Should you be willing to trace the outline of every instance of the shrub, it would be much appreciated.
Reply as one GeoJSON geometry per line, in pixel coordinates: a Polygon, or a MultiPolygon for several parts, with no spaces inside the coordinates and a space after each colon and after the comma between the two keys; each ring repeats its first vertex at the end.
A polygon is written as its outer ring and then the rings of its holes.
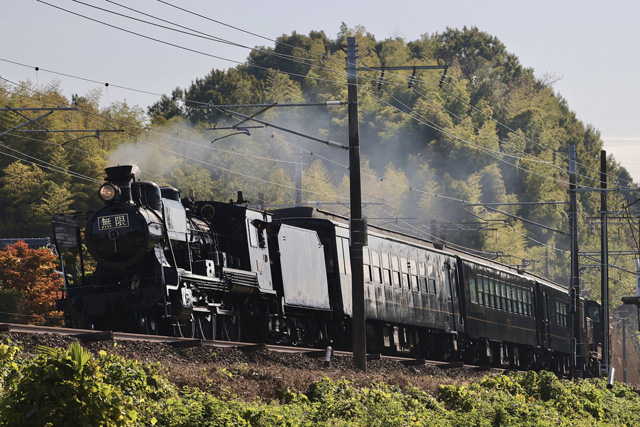
{"type": "Polygon", "coordinates": [[[19,375],[13,375],[9,377],[7,393],[0,403],[0,414],[6,426],[43,426],[47,425],[70,426],[114,426],[127,425],[137,420],[137,413],[133,406],[133,399],[122,392],[120,388],[105,382],[105,376],[96,360],[92,358],[90,353],[74,342],[67,351],[43,347],[39,347],[40,356],[31,363],[20,369],[19,375]]]}
{"type": "Polygon", "coordinates": [[[18,358],[20,348],[12,343],[10,340],[6,339],[5,342],[0,342],[0,397],[4,396],[5,388],[5,382],[8,376],[12,374],[16,374],[19,370],[22,363],[18,358]]]}

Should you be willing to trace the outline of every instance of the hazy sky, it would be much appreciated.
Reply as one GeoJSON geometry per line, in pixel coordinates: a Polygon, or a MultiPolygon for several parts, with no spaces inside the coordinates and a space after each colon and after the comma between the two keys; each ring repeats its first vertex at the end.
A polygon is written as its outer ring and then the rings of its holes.
{"type": "MultiPolygon", "coordinates": [[[[312,30],[323,31],[333,39],[344,21],[350,28],[360,24],[379,40],[400,36],[408,41],[446,29],[474,26],[496,37],[529,68],[533,68],[537,76],[548,74],[561,78],[554,86],[581,120],[600,130],[606,149],[630,171],[636,182],[640,181],[640,156],[636,153],[640,142],[640,121],[637,116],[640,94],[640,58],[637,46],[640,41],[640,1],[549,0],[527,1],[508,0],[460,1],[326,1],[288,0],[257,1],[165,0],[170,3],[228,25],[224,25],[185,13],[157,0],[85,0],[88,4],[143,18],[118,6],[122,5],[247,46],[273,46],[273,38],[295,31],[306,35],[312,30]]],[[[205,76],[212,68],[226,69],[244,61],[249,53],[248,49],[200,40],[148,27],[70,0],[0,0],[3,36],[0,52],[0,76],[15,82],[26,80],[46,84],[57,78],[64,94],[83,93],[96,88],[103,88],[103,104],[121,100],[145,108],[159,98],[155,94],[170,93],[174,87],[186,87],[196,78],[205,76]],[[174,44],[205,52],[208,56],[180,49],[97,23],[50,6],[46,3],[174,44]],[[49,72],[45,70],[110,84],[107,90],[103,85],[49,72]],[[153,93],[145,94],[115,87],[121,86],[153,93]]]]}

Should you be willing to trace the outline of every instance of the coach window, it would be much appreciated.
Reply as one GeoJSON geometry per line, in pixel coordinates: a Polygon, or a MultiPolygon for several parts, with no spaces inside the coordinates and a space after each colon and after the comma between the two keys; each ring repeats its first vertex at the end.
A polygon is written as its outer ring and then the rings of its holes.
{"type": "Polygon", "coordinates": [[[523,306],[522,301],[522,289],[518,288],[517,291],[517,296],[518,312],[520,315],[524,314],[523,306]]]}
{"type": "Polygon", "coordinates": [[[478,302],[477,292],[476,285],[476,281],[474,276],[472,276],[470,271],[468,271],[469,275],[469,289],[471,302],[477,304],[478,302]]]}
{"type": "Polygon", "coordinates": [[[493,308],[493,293],[491,290],[491,278],[487,276],[487,277],[484,278],[484,296],[487,301],[487,307],[492,308],[493,308]]]}
{"type": "Polygon", "coordinates": [[[506,308],[504,297],[504,283],[500,281],[496,281],[497,289],[497,297],[499,301],[499,307],[501,310],[505,310],[506,308]]]}
{"type": "Polygon", "coordinates": [[[556,301],[556,320],[558,325],[563,326],[567,326],[567,306],[564,302],[557,300],[556,301]]]}
{"type": "Polygon", "coordinates": [[[428,284],[429,292],[433,294],[437,294],[436,285],[435,275],[433,267],[431,267],[428,272],[429,275],[428,280],[428,284]]]}
{"type": "Polygon", "coordinates": [[[477,279],[478,297],[478,303],[481,305],[485,305],[484,300],[484,292],[483,281],[483,276],[479,275],[478,275],[477,279]]]}
{"type": "Polygon", "coordinates": [[[532,310],[532,303],[531,292],[530,290],[526,290],[525,294],[526,304],[526,309],[528,317],[533,315],[532,310]]]}
{"type": "Polygon", "coordinates": [[[389,258],[389,254],[385,252],[381,252],[382,261],[382,265],[383,283],[386,285],[391,285],[390,263],[389,258]]]}
{"type": "Polygon", "coordinates": [[[535,299],[533,290],[530,290],[529,295],[530,312],[532,317],[535,316],[534,309],[534,299],[535,299]]]}
{"type": "Polygon", "coordinates": [[[424,292],[428,292],[427,285],[426,268],[425,263],[422,261],[418,263],[419,283],[420,291],[424,292]]]}
{"type": "Polygon", "coordinates": [[[491,278],[490,281],[490,286],[491,298],[493,305],[494,309],[499,309],[499,301],[495,279],[491,278]]]}
{"type": "Polygon", "coordinates": [[[402,287],[401,284],[400,278],[399,263],[398,255],[392,255],[391,258],[391,268],[392,282],[393,286],[398,287],[402,287]]]}
{"type": "Polygon", "coordinates": [[[487,276],[483,277],[483,281],[485,293],[485,298],[486,304],[489,308],[493,308],[493,303],[490,286],[490,280],[487,276]]]}
{"type": "Polygon", "coordinates": [[[341,238],[342,242],[344,258],[344,262],[345,266],[344,270],[343,270],[346,275],[350,275],[352,274],[351,269],[351,264],[349,246],[349,240],[345,238],[341,238]]]}
{"type": "Polygon", "coordinates": [[[371,253],[371,264],[373,276],[373,282],[378,284],[382,283],[381,278],[380,260],[378,251],[372,248],[371,253]]]}
{"type": "Polygon", "coordinates": [[[502,283],[502,298],[504,301],[504,310],[507,312],[511,311],[510,310],[509,306],[508,293],[508,286],[510,286],[506,283],[502,283]]]}
{"type": "Polygon", "coordinates": [[[363,270],[364,278],[365,282],[372,282],[372,277],[370,259],[369,249],[367,247],[363,247],[363,270]]]}
{"type": "Polygon", "coordinates": [[[418,289],[418,271],[417,264],[416,260],[410,259],[409,262],[409,272],[411,280],[410,281],[411,287],[418,289]]]}
{"type": "Polygon", "coordinates": [[[509,311],[509,304],[507,294],[508,289],[508,285],[502,281],[501,286],[501,298],[503,306],[503,310],[508,311],[509,311]]]}
{"type": "Polygon", "coordinates": [[[408,265],[407,259],[404,257],[400,257],[400,266],[402,285],[403,287],[408,288],[409,286],[408,265]]]}

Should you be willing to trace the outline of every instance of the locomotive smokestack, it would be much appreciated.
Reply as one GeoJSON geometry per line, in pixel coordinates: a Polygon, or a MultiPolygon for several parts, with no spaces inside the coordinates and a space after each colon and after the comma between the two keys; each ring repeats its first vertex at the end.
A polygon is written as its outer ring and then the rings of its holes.
{"type": "Polygon", "coordinates": [[[123,165],[121,166],[117,166],[105,168],[106,176],[105,180],[117,185],[120,189],[121,193],[120,200],[125,202],[132,201],[131,188],[131,182],[136,176],[132,173],[133,165],[123,165]]]}

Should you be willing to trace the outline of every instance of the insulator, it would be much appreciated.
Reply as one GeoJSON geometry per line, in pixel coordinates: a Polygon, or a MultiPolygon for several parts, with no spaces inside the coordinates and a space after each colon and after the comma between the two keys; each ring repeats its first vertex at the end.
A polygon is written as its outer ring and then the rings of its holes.
{"type": "Polygon", "coordinates": [[[443,73],[439,82],[439,87],[442,87],[445,82],[446,78],[447,78],[447,74],[448,66],[445,66],[443,73]]]}
{"type": "Polygon", "coordinates": [[[413,70],[412,74],[409,78],[408,84],[408,88],[410,89],[414,86],[416,79],[416,67],[414,67],[413,70]]]}
{"type": "Polygon", "coordinates": [[[382,71],[378,81],[377,87],[379,90],[383,88],[385,77],[385,72],[383,69],[382,71]]]}

